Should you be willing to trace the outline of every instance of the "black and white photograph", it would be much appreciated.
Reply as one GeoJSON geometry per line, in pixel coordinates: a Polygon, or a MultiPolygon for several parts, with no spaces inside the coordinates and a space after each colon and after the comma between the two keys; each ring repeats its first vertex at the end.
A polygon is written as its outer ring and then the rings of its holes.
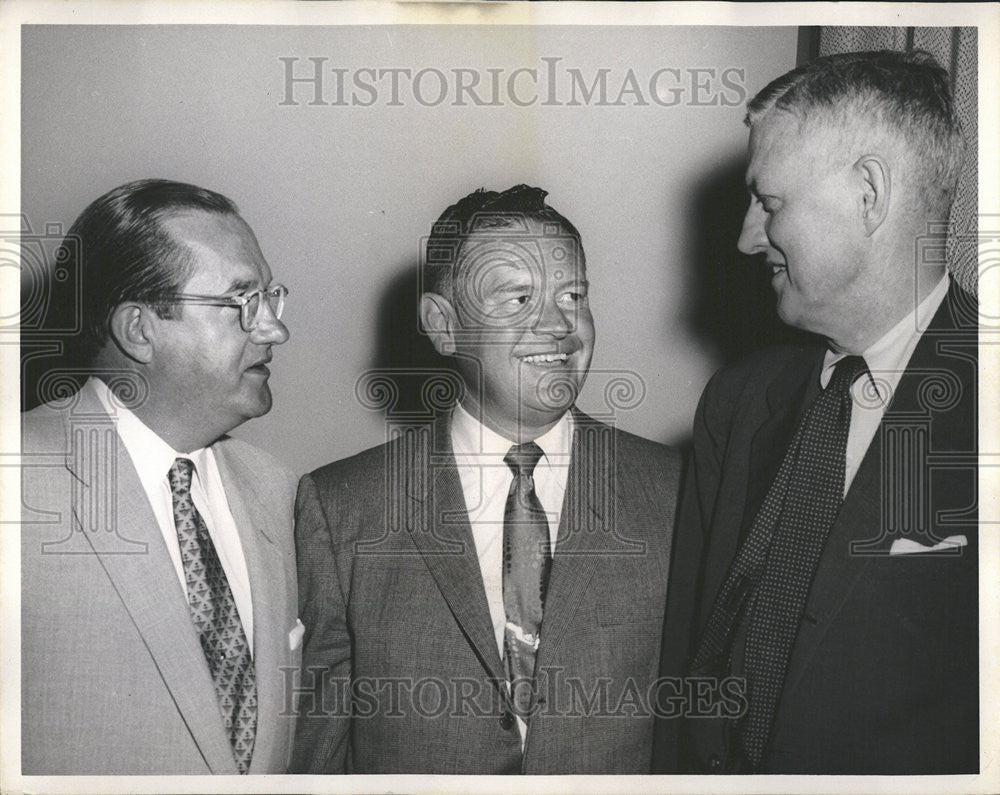
{"type": "Polygon", "coordinates": [[[716,792],[997,791],[1000,573],[997,386],[1000,237],[1000,4],[501,2],[13,2],[0,6],[3,179],[0,183],[0,611],[0,787],[5,792],[716,792]]]}

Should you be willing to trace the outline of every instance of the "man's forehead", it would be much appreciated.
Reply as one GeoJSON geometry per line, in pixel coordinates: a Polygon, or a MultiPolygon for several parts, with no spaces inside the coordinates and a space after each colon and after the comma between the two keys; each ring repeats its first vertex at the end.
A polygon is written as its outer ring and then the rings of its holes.
{"type": "Polygon", "coordinates": [[[780,110],[773,110],[752,125],[749,136],[746,178],[748,187],[754,188],[758,179],[764,175],[771,175],[775,172],[811,170],[828,164],[842,155],[845,143],[843,133],[836,125],[821,119],[804,120],[791,112],[780,110]]]}
{"type": "Polygon", "coordinates": [[[784,147],[801,142],[805,135],[801,118],[791,112],[780,109],[773,109],[752,123],[750,130],[749,139],[749,146],[751,153],[780,147],[784,147]]]}
{"type": "Polygon", "coordinates": [[[192,210],[178,212],[164,218],[160,224],[184,256],[185,264],[189,274],[186,290],[191,291],[191,285],[202,285],[202,289],[225,292],[239,292],[267,285],[271,279],[270,270],[248,225],[237,215],[192,210]]]}
{"type": "Polygon", "coordinates": [[[225,236],[239,237],[245,235],[254,236],[244,220],[238,215],[232,213],[211,211],[195,208],[175,208],[164,211],[159,220],[160,227],[173,237],[179,240],[206,241],[225,236]]]}
{"type": "Polygon", "coordinates": [[[475,231],[464,239],[460,247],[456,263],[456,271],[459,277],[464,277],[470,272],[479,272],[484,265],[504,265],[508,268],[542,272],[555,268],[565,271],[569,269],[582,269],[584,265],[583,252],[579,240],[558,222],[532,221],[528,227],[520,225],[516,228],[506,228],[475,231]]]}
{"type": "Polygon", "coordinates": [[[793,152],[817,155],[835,154],[861,140],[870,140],[877,137],[878,127],[867,120],[846,118],[834,109],[811,111],[807,117],[784,109],[774,109],[752,124],[749,139],[749,153],[780,152],[787,155],[793,152]]]}
{"type": "Polygon", "coordinates": [[[569,253],[557,256],[532,242],[516,250],[490,245],[488,251],[471,252],[458,263],[457,282],[477,285],[480,291],[515,283],[536,286],[543,284],[562,284],[586,280],[585,264],[582,257],[569,253]]]}

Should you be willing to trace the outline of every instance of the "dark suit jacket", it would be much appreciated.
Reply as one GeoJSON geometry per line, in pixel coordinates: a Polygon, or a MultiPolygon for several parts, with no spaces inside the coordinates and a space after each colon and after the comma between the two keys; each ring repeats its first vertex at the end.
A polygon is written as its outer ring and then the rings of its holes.
{"type": "Polygon", "coordinates": [[[508,708],[504,678],[446,419],[407,433],[384,445],[323,468],[302,478],[297,505],[297,539],[302,617],[307,629],[293,771],[320,773],[641,773],[649,770],[653,718],[643,702],[656,671],[680,461],[674,450],[616,430],[577,413],[567,488],[547,596],[538,661],[540,706],[529,722],[523,757],[517,727],[508,708]]]}
{"type": "MultiPolygon", "coordinates": [[[[791,773],[956,773],[978,771],[978,713],[976,301],[953,286],[916,348],[850,488],[824,548],[793,651],[762,772],[791,773]],[[969,544],[958,554],[886,555],[894,539],[905,536],[926,546],[952,535],[966,535],[969,544]]],[[[803,410],[817,393],[823,348],[768,348],[717,374],[706,388],[695,418],[693,464],[683,498],[674,555],[661,667],[664,676],[683,672],[736,552],[764,498],[803,410]]],[[[658,721],[654,771],[726,772],[731,760],[726,720],[700,717],[684,721],[681,759],[674,757],[681,720],[658,721]]]]}
{"type": "MultiPolygon", "coordinates": [[[[214,687],[182,587],[140,480],[107,412],[88,388],[62,402],[42,405],[23,415],[21,549],[22,770],[31,775],[238,774],[220,712],[214,687]]],[[[286,672],[297,667],[301,652],[295,632],[297,611],[292,517],[295,480],[292,474],[270,456],[237,439],[223,438],[212,446],[245,555],[252,599],[258,722],[250,773],[284,773],[290,758],[295,715],[286,705],[286,672]]]]}

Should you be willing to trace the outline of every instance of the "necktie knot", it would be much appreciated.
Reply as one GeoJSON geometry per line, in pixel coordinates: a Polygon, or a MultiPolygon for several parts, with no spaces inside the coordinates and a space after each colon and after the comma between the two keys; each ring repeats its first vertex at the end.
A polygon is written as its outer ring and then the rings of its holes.
{"type": "Polygon", "coordinates": [[[862,356],[850,355],[837,362],[826,390],[846,393],[857,378],[863,374],[869,371],[865,360],[862,356]]]}
{"type": "Polygon", "coordinates": [[[511,446],[504,458],[504,460],[515,476],[525,475],[531,476],[536,465],[543,453],[540,447],[534,441],[511,446]]]}
{"type": "Polygon", "coordinates": [[[172,465],[168,473],[168,479],[173,493],[189,493],[191,489],[192,477],[194,469],[194,463],[190,459],[177,457],[172,465]]]}

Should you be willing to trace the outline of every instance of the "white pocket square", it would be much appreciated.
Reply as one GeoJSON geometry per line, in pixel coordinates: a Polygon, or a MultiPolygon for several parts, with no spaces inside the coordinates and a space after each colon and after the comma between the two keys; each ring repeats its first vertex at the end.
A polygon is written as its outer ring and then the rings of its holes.
{"type": "Polygon", "coordinates": [[[291,629],[288,635],[289,650],[293,651],[297,649],[301,644],[305,629],[305,628],[300,619],[296,618],[296,626],[291,629]]]}
{"type": "Polygon", "coordinates": [[[932,546],[926,546],[907,538],[899,538],[894,541],[889,552],[890,556],[915,554],[938,551],[967,546],[968,542],[965,535],[953,535],[932,546]]]}

